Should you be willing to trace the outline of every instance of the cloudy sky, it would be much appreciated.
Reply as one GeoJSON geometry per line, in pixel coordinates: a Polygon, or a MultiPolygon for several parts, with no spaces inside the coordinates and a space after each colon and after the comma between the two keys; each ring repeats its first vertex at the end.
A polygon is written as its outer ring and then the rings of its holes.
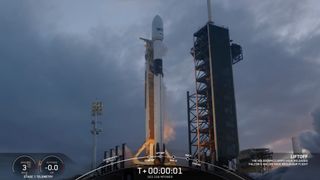
{"type": "MultiPolygon", "coordinates": [[[[98,155],[101,157],[103,151],[121,143],[126,142],[133,153],[143,143],[145,132],[144,121],[144,43],[137,38],[151,36],[151,23],[154,16],[159,13],[164,22],[165,43],[169,49],[164,61],[164,70],[170,120],[174,126],[175,134],[168,148],[177,153],[185,153],[187,147],[186,90],[194,91],[194,75],[192,58],[189,53],[192,43],[192,34],[207,22],[206,1],[179,0],[93,0],[46,1],[26,0],[22,1],[0,0],[0,152],[63,152],[81,164],[90,163],[92,139],[90,132],[90,104],[97,98],[104,102],[104,115],[101,117],[103,132],[99,137],[98,155]]],[[[215,23],[229,28],[231,39],[243,46],[245,60],[233,66],[237,109],[240,149],[255,147],[270,147],[276,152],[284,152],[291,151],[291,136],[302,136],[303,142],[307,143],[320,136],[320,119],[318,110],[320,99],[320,2],[316,0],[271,0],[267,1],[249,0],[213,0],[213,15],[215,23]]],[[[320,151],[320,143],[312,145],[314,151],[320,151]]]]}

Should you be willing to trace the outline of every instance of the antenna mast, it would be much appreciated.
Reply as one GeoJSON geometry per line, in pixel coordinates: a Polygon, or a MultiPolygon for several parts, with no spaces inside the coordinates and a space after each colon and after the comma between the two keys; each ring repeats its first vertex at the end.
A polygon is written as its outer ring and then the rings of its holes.
{"type": "Polygon", "coordinates": [[[208,16],[208,22],[213,22],[212,19],[212,15],[211,4],[211,0],[207,0],[208,16]]]}

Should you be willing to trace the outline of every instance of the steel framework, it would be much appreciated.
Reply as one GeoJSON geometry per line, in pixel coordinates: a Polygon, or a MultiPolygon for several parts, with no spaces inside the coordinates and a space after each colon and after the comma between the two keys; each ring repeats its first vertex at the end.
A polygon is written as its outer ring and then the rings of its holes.
{"type": "Polygon", "coordinates": [[[95,169],[96,167],[96,161],[97,141],[97,136],[101,131],[102,133],[102,129],[98,128],[97,126],[98,120],[98,116],[101,116],[102,114],[103,103],[100,101],[94,101],[92,104],[91,110],[92,116],[92,122],[91,120],[92,128],[91,133],[93,136],[93,150],[92,169],[95,169]]]}
{"type": "MultiPolygon", "coordinates": [[[[232,72],[230,75],[230,71],[221,71],[222,67],[226,69],[226,65],[218,64],[216,61],[231,60],[230,65],[235,64],[243,59],[242,49],[240,45],[233,43],[227,47],[217,43],[218,41],[213,44],[213,34],[214,28],[222,28],[214,26],[212,22],[208,22],[207,25],[202,28],[194,34],[193,47],[190,52],[193,57],[194,63],[196,92],[191,94],[187,91],[187,101],[189,141],[189,154],[193,157],[207,162],[214,163],[217,161],[221,161],[219,157],[221,152],[228,146],[233,144],[237,147],[236,142],[230,142],[225,139],[230,137],[222,137],[229,133],[229,129],[226,129],[224,125],[228,120],[228,123],[235,123],[230,120],[233,116],[220,111],[223,109],[229,109],[233,107],[233,103],[223,99],[223,104],[217,102],[222,100],[216,95],[230,97],[233,93],[233,89],[227,88],[225,84],[221,84],[221,79],[224,79],[224,83],[231,79],[232,84],[232,72]],[[213,48],[218,48],[221,52],[226,48],[230,48],[230,58],[225,56],[229,56],[219,52],[213,48]],[[214,58],[217,64],[213,65],[212,57],[217,56],[214,58]],[[218,129],[220,133],[219,137],[217,137],[217,133],[218,129]],[[219,66],[220,68],[214,68],[215,66],[219,66]],[[211,52],[215,51],[215,55],[211,52]],[[225,74],[229,74],[226,78],[225,74]],[[221,107],[214,107],[218,105],[221,107]],[[217,142],[219,138],[220,143],[217,142]],[[217,147],[222,145],[224,147],[217,147]],[[216,118],[219,114],[218,119],[216,118]],[[218,83],[218,78],[220,78],[218,83]]],[[[215,36],[217,40],[222,38],[215,36]]],[[[233,84],[227,86],[233,87],[233,84]]],[[[234,131],[236,127],[230,130],[234,131]]],[[[236,135],[230,135],[230,136],[236,137],[236,135]]],[[[226,43],[230,43],[228,39],[226,43]]]]}
{"type": "Polygon", "coordinates": [[[212,98],[210,68],[210,51],[209,47],[208,38],[209,34],[204,31],[194,35],[194,47],[191,49],[191,53],[194,59],[195,71],[196,88],[196,92],[190,95],[187,91],[188,107],[189,147],[189,153],[195,158],[207,161],[208,162],[215,162],[215,143],[214,141],[215,137],[214,132],[213,115],[212,98]]]}

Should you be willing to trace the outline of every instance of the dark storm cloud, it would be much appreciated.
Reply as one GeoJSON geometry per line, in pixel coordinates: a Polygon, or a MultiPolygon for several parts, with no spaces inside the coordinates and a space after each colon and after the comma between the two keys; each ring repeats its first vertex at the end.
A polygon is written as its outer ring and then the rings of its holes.
{"type": "MultiPolygon", "coordinates": [[[[234,22],[232,26],[238,29],[242,35],[233,36],[235,40],[239,36],[244,49],[245,61],[234,67],[237,101],[240,141],[243,147],[250,147],[254,144],[262,146],[270,144],[274,141],[284,138],[288,139],[304,129],[309,128],[311,123],[308,117],[309,112],[318,104],[320,86],[315,79],[319,74],[319,64],[306,60],[306,56],[310,55],[309,51],[314,51],[312,47],[316,41],[309,41],[310,38],[314,39],[318,39],[319,35],[312,32],[304,34],[301,32],[310,30],[307,28],[301,28],[299,22],[307,21],[309,17],[305,15],[307,10],[302,6],[291,5],[286,2],[261,3],[261,6],[257,5],[257,9],[264,8],[260,11],[248,14],[262,17],[266,20],[253,21],[244,23],[234,22]],[[288,34],[282,35],[278,35],[279,29],[286,29],[289,25],[288,34]],[[303,34],[303,38],[299,41],[294,39],[294,34],[303,34]],[[286,11],[283,13],[279,9],[286,11]],[[270,12],[266,9],[272,9],[270,12]]],[[[313,61],[319,61],[319,54],[312,54],[313,61]]],[[[291,149],[287,147],[281,151],[291,149]]],[[[248,16],[248,18],[241,17],[247,19],[252,19],[248,16]]]]}
{"type": "MultiPolygon", "coordinates": [[[[0,44],[0,66],[1,132],[1,152],[64,152],[76,161],[90,162],[91,146],[90,123],[90,103],[97,98],[105,102],[105,107],[102,126],[105,132],[100,136],[102,140],[100,149],[105,149],[122,142],[135,144],[142,143],[136,139],[143,139],[144,130],[143,111],[143,79],[137,76],[130,61],[126,62],[121,66],[117,63],[120,58],[131,60],[133,55],[123,52],[121,58],[117,48],[124,46],[122,41],[117,41],[120,37],[108,34],[108,29],[92,30],[92,39],[95,43],[86,40],[76,35],[68,35],[60,34],[45,38],[40,37],[41,32],[34,28],[32,8],[26,3],[17,4],[7,1],[1,3],[1,13],[0,20],[1,24],[0,35],[1,39],[0,44]],[[129,132],[133,129],[135,130],[134,136],[121,132],[129,132]]],[[[122,51],[128,50],[131,46],[122,48],[122,51]]]]}
{"type": "MultiPolygon", "coordinates": [[[[293,4],[289,1],[254,2],[250,1],[233,2],[229,1],[217,1],[214,5],[214,11],[215,22],[219,25],[224,25],[230,28],[231,38],[243,46],[245,60],[234,66],[234,78],[237,104],[240,142],[241,148],[268,146],[278,151],[287,151],[291,149],[290,142],[291,137],[306,129],[311,128],[311,121],[308,114],[318,103],[320,84],[315,81],[319,74],[319,52],[314,48],[319,42],[320,35],[313,30],[319,24],[315,17],[315,11],[310,7],[318,2],[310,1],[304,5],[301,1],[293,4]],[[274,144],[277,140],[281,144],[274,144]]],[[[164,14],[164,22],[169,19],[169,27],[177,27],[170,29],[166,37],[166,41],[169,47],[169,52],[166,60],[167,74],[170,78],[167,82],[171,102],[172,110],[176,120],[183,124],[186,118],[185,99],[185,90],[193,90],[194,83],[192,57],[188,54],[192,43],[192,34],[206,22],[206,15],[203,11],[205,3],[190,3],[180,4],[176,2],[171,2],[170,6],[180,8],[181,12],[177,13],[167,9],[164,14]]],[[[185,125],[179,128],[177,135],[185,143],[185,125]]]]}
{"type": "MultiPolygon", "coordinates": [[[[90,103],[98,97],[105,103],[105,108],[102,126],[104,131],[99,137],[99,156],[103,150],[126,141],[134,152],[144,139],[144,50],[143,43],[138,40],[138,36],[150,35],[151,21],[155,14],[160,14],[164,20],[165,40],[169,50],[164,60],[164,67],[170,116],[176,125],[176,140],[170,143],[170,148],[177,152],[185,152],[187,139],[186,122],[186,90],[193,91],[194,86],[193,61],[189,52],[192,45],[192,34],[206,23],[205,2],[189,0],[182,4],[178,1],[160,1],[154,6],[150,3],[146,3],[147,9],[138,0],[139,5],[131,7],[146,13],[139,22],[132,22],[125,18],[116,19],[123,16],[126,3],[121,4],[120,13],[108,12],[112,20],[102,25],[98,23],[89,28],[85,35],[74,33],[68,29],[68,33],[60,32],[64,24],[60,24],[72,11],[63,11],[66,15],[59,14],[42,18],[46,11],[54,13],[59,11],[43,2],[41,6],[31,1],[18,2],[8,1],[0,1],[0,88],[1,125],[0,140],[2,144],[0,151],[53,151],[62,152],[82,162],[90,162],[91,152],[90,117],[90,103]],[[41,23],[50,19],[50,26],[59,25],[44,32],[40,30],[41,23]],[[114,32],[113,23],[118,24],[120,20],[122,32],[114,32]],[[158,9],[154,12],[148,10],[149,8],[158,9]],[[44,6],[41,11],[36,8],[44,6]]],[[[320,38],[319,33],[308,32],[311,22],[301,29],[299,22],[309,19],[312,13],[306,13],[306,6],[291,5],[290,1],[278,2],[274,1],[266,3],[253,1],[216,1],[213,13],[217,24],[229,26],[231,38],[243,46],[245,60],[234,66],[239,133],[241,148],[264,146],[280,139],[287,138],[312,126],[308,114],[318,102],[320,87],[316,80],[319,75],[319,52],[315,50],[320,38]],[[281,8],[288,9],[281,13],[281,8]]],[[[85,19],[87,14],[76,13],[74,20],[65,25],[72,30],[90,20],[85,19]]],[[[99,10],[98,17],[103,9],[95,7],[101,4],[82,1],[78,4],[74,2],[74,8],[88,4],[99,10]]],[[[118,7],[117,1],[110,1],[108,8],[114,4],[118,7]]],[[[91,15],[95,18],[93,10],[91,15]]]]}

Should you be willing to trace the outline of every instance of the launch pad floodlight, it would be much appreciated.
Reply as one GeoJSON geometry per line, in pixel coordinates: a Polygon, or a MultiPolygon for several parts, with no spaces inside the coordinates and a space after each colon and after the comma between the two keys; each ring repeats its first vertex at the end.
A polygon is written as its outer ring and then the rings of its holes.
{"type": "Polygon", "coordinates": [[[101,115],[102,115],[102,113],[103,103],[100,101],[96,101],[92,103],[92,116],[101,115]]]}
{"type": "Polygon", "coordinates": [[[96,166],[96,158],[97,140],[97,136],[101,131],[102,133],[102,129],[100,129],[97,127],[98,117],[102,115],[103,103],[100,101],[96,101],[92,103],[91,110],[92,116],[93,118],[91,122],[92,126],[92,128],[91,132],[93,135],[93,153],[92,168],[93,170],[96,166]]]}

